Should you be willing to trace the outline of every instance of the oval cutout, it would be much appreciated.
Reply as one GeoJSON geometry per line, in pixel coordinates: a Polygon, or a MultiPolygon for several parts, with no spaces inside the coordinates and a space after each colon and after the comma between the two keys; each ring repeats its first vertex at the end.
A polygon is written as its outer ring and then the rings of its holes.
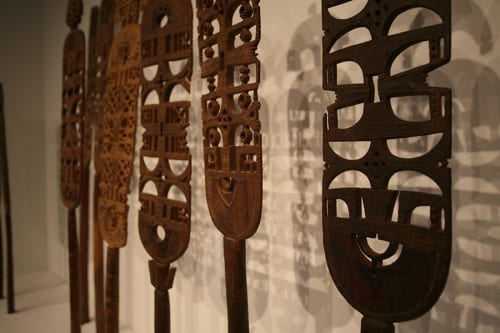
{"type": "Polygon", "coordinates": [[[253,129],[249,126],[246,126],[240,125],[235,132],[234,142],[235,146],[244,146],[253,145],[254,143],[254,138],[255,134],[253,129]]]}
{"type": "Polygon", "coordinates": [[[390,245],[390,243],[386,241],[378,239],[379,238],[370,238],[366,237],[367,244],[371,250],[380,255],[386,252],[390,245]]]}
{"type": "Polygon", "coordinates": [[[373,40],[370,31],[365,27],[359,27],[349,31],[336,40],[333,46],[331,47],[330,52],[331,53],[356,45],[364,43],[373,40]]]}
{"type": "Polygon", "coordinates": [[[189,101],[190,99],[190,94],[182,85],[178,84],[176,84],[170,91],[168,101],[173,102],[180,102],[189,101]]]}
{"type": "Polygon", "coordinates": [[[400,257],[402,253],[403,246],[400,244],[398,244],[398,247],[396,251],[393,255],[386,259],[383,259],[382,265],[385,267],[393,265],[400,257]]]}
{"type": "Polygon", "coordinates": [[[342,173],[337,176],[329,185],[329,189],[348,188],[356,187],[361,188],[371,188],[370,182],[367,176],[363,173],[359,171],[354,170],[350,170],[342,173]]]}
{"type": "Polygon", "coordinates": [[[340,141],[336,142],[329,142],[330,148],[338,155],[343,158],[347,160],[358,160],[362,158],[362,157],[366,155],[371,145],[371,141],[340,141]]]}
{"type": "Polygon", "coordinates": [[[424,228],[429,229],[431,229],[430,206],[417,206],[412,212],[410,219],[410,223],[413,225],[424,228]]]}
{"type": "Polygon", "coordinates": [[[159,19],[159,24],[161,28],[165,27],[168,23],[169,21],[169,17],[166,15],[165,15],[159,19]]]}
{"type": "Polygon", "coordinates": [[[182,190],[178,187],[174,185],[172,185],[169,190],[167,197],[167,199],[183,202],[187,203],[187,199],[186,196],[182,190]]]}
{"type": "Polygon", "coordinates": [[[143,68],[143,74],[144,78],[148,81],[152,81],[156,76],[159,68],[159,65],[157,64],[152,64],[154,65],[150,65],[143,68]]]}
{"type": "Polygon", "coordinates": [[[437,146],[443,137],[443,133],[438,133],[434,134],[412,137],[405,138],[391,139],[387,140],[387,144],[388,148],[392,155],[401,158],[406,159],[410,159],[417,158],[423,156],[428,153],[437,146]]]}
{"type": "Polygon", "coordinates": [[[328,8],[330,15],[337,19],[348,19],[358,14],[367,6],[368,0],[353,0],[348,2],[328,8]]]}
{"type": "Polygon", "coordinates": [[[360,121],[363,115],[364,109],[364,104],[363,103],[341,108],[337,109],[336,116],[336,128],[341,129],[347,129],[352,127],[360,121]]]}
{"type": "Polygon", "coordinates": [[[176,176],[182,175],[185,172],[189,165],[190,161],[188,160],[177,160],[169,159],[168,161],[170,169],[176,176]]]}
{"type": "Polygon", "coordinates": [[[350,218],[348,205],[347,204],[344,200],[340,199],[336,199],[336,217],[339,218],[350,218]]]}
{"type": "Polygon", "coordinates": [[[391,65],[390,75],[393,76],[410,70],[416,68],[430,64],[430,56],[429,54],[430,46],[428,41],[424,41],[412,45],[402,51],[395,59],[391,65]]]}
{"type": "Polygon", "coordinates": [[[243,113],[243,112],[248,110],[250,106],[251,106],[254,99],[254,94],[251,90],[251,92],[247,92],[243,91],[242,93],[233,95],[234,107],[234,113],[239,114],[243,113]]]}
{"type": "Polygon", "coordinates": [[[142,190],[142,193],[149,194],[154,196],[158,196],[158,191],[156,186],[154,182],[152,181],[148,181],[144,186],[142,190]]]}
{"type": "Polygon", "coordinates": [[[144,164],[146,168],[150,171],[154,171],[157,167],[159,162],[159,158],[157,157],[150,157],[144,156],[143,159],[144,164]]]}
{"type": "Polygon", "coordinates": [[[249,64],[246,66],[235,66],[233,72],[233,84],[235,87],[238,86],[245,84],[251,84],[256,83],[257,79],[257,69],[256,64],[249,64]]]}
{"type": "Polygon", "coordinates": [[[155,90],[151,90],[153,91],[149,92],[145,99],[144,103],[145,107],[147,105],[158,105],[159,103],[159,96],[157,91],[155,90]]]}
{"type": "Polygon", "coordinates": [[[336,85],[349,84],[364,84],[364,76],[363,71],[359,64],[353,61],[345,61],[337,64],[337,80],[336,85]]]}
{"type": "Polygon", "coordinates": [[[178,60],[172,60],[168,62],[171,74],[175,76],[175,75],[179,75],[185,68],[188,63],[188,59],[182,59],[178,60]]]}
{"type": "Polygon", "coordinates": [[[438,184],[429,177],[419,172],[406,170],[395,173],[391,178],[388,184],[388,190],[405,191],[409,191],[427,193],[431,194],[442,195],[442,192],[438,184]]]}
{"type": "Polygon", "coordinates": [[[429,9],[422,7],[417,7],[405,11],[397,16],[391,25],[389,30],[388,35],[393,35],[409,31],[426,27],[436,25],[443,23],[441,17],[435,12],[429,9]]]}
{"type": "Polygon", "coordinates": [[[159,226],[156,227],[156,236],[157,236],[159,241],[164,241],[166,237],[166,231],[164,226],[159,225],[159,226]]]}
{"type": "Polygon", "coordinates": [[[405,121],[414,122],[422,122],[431,120],[430,99],[429,95],[416,95],[414,96],[410,96],[394,97],[390,99],[391,107],[394,114],[400,119],[405,121]]]}

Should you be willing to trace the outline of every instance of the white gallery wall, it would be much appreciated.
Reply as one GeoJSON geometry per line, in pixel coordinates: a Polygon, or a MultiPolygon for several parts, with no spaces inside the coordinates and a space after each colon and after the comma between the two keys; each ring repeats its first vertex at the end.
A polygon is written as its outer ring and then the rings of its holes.
{"type": "Polygon", "coordinates": [[[45,196],[47,192],[56,190],[57,183],[46,183],[46,162],[47,154],[45,142],[46,129],[44,111],[43,62],[41,56],[43,32],[41,28],[42,20],[42,3],[38,1],[0,1],[0,80],[3,84],[5,103],[4,107],[11,193],[15,264],[15,270],[17,274],[40,271],[48,269],[47,254],[47,228],[45,196]]]}
{"type": "MultiPolygon", "coordinates": [[[[247,242],[247,260],[251,333],[283,332],[298,333],[359,332],[360,315],[349,306],[338,293],[326,268],[322,243],[321,207],[322,143],[322,117],[334,94],[322,92],[321,55],[321,21],[319,0],[262,0],[262,39],[259,49],[262,71],[261,98],[264,147],[264,205],[261,225],[257,234],[247,242]]],[[[399,332],[412,333],[437,332],[497,332],[500,325],[500,118],[500,23],[496,17],[500,11],[500,0],[453,0],[453,47],[451,63],[435,71],[429,80],[433,85],[453,88],[453,188],[454,234],[452,266],[447,286],[440,300],[433,310],[418,320],[397,325],[399,332]]],[[[62,45],[68,30],[64,22],[66,0],[44,0],[31,4],[3,1],[0,5],[0,79],[6,86],[7,135],[12,179],[15,225],[16,257],[19,273],[47,268],[62,277],[67,277],[66,220],[58,189],[58,156],[62,82],[62,45]],[[20,29],[15,38],[11,32],[20,29]]],[[[176,263],[178,270],[171,296],[172,331],[180,333],[226,332],[226,311],[222,238],[211,222],[206,205],[202,163],[200,98],[203,84],[196,60],[192,83],[192,109],[189,136],[193,158],[192,197],[192,232],[190,246],[183,258],[176,263]]],[[[130,197],[129,233],[128,246],[121,251],[121,295],[120,304],[122,325],[138,333],[153,332],[153,289],[149,282],[148,257],[138,237],[137,222],[137,164],[130,197]]],[[[86,0],[82,29],[88,33],[90,7],[100,3],[96,0],[86,0]]],[[[420,50],[411,61],[419,62],[420,50]]],[[[416,19],[407,26],[421,24],[416,19]]],[[[142,140],[138,132],[138,148],[142,140]]]]}

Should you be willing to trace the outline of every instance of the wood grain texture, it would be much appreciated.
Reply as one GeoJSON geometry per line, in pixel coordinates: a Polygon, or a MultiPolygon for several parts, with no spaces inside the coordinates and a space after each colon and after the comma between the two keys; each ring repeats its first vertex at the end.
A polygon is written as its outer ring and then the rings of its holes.
{"type": "Polygon", "coordinates": [[[257,91],[260,80],[260,64],[256,52],[260,37],[260,8],[257,1],[234,0],[225,2],[202,1],[197,1],[199,25],[199,34],[198,38],[202,78],[207,80],[209,92],[202,96],[202,109],[205,169],[207,200],[210,213],[215,225],[226,236],[236,240],[242,240],[251,237],[256,231],[260,222],[262,203],[262,158],[261,127],[259,116],[260,105],[257,91]],[[231,23],[234,12],[239,10],[238,22],[231,23]],[[220,31],[214,30],[218,26],[220,31]]]}
{"type": "MultiPolygon", "coordinates": [[[[4,96],[2,83],[0,83],[0,181],[1,185],[0,192],[0,204],[3,208],[5,215],[5,247],[7,294],[7,313],[15,313],[14,263],[13,252],[13,240],[12,227],[11,210],[10,187],[6,134],[6,129],[4,111],[4,96]]],[[[0,282],[2,285],[0,289],[1,298],[3,298],[4,269],[3,254],[3,248],[0,252],[0,263],[2,266],[0,272],[0,282]]],[[[3,233],[0,232],[0,246],[3,246],[3,233]]],[[[2,218],[0,218],[0,231],[2,228],[2,218]]]]}
{"type": "Polygon", "coordinates": [[[80,298],[81,294],[79,258],[80,254],[78,242],[77,229],[75,211],[81,200],[84,162],[84,140],[85,132],[84,125],[85,103],[85,73],[86,69],[85,56],[85,40],[84,33],[78,28],[83,12],[83,4],[81,0],[69,0],[66,15],[66,23],[71,29],[64,43],[63,66],[63,88],[61,146],[61,165],[60,170],[62,199],[68,210],[68,241],[70,276],[70,295],[71,329],[72,333],[80,332],[81,316],[80,298]]]}
{"type": "MultiPolygon", "coordinates": [[[[137,104],[140,79],[140,27],[136,24],[130,24],[123,27],[115,36],[111,47],[107,71],[106,94],[107,107],[103,116],[103,140],[101,151],[102,172],[99,187],[99,215],[101,232],[104,239],[110,247],[120,248],[126,245],[127,237],[127,220],[128,212],[127,197],[130,191],[130,181],[132,176],[135,144],[135,137],[137,118],[137,104]]],[[[123,9],[120,5],[116,8],[123,9]]],[[[122,0],[116,3],[121,4],[122,0]]]]}
{"type": "MultiPolygon", "coordinates": [[[[363,314],[362,332],[394,332],[393,322],[412,320],[427,312],[438,299],[446,283],[451,258],[451,177],[448,161],[451,155],[451,93],[449,89],[429,86],[426,80],[429,72],[450,61],[450,0],[403,0],[399,1],[369,0],[364,8],[350,18],[336,19],[335,14],[347,1],[323,0],[323,88],[336,93],[336,100],[328,109],[324,117],[324,133],[323,219],[324,245],[329,270],[338,289],[351,305],[363,314]],[[390,33],[394,20],[401,14],[413,8],[428,9],[439,17],[440,23],[400,32],[390,33]],[[429,118],[411,121],[398,115],[392,104],[393,98],[423,96],[428,103],[429,118]],[[417,157],[399,156],[391,146],[394,141],[408,144],[409,138],[438,134],[440,139],[431,150],[417,157]],[[420,42],[426,42],[429,59],[427,63],[397,72],[393,71],[395,61],[405,50],[420,42]],[[391,180],[405,171],[412,171],[429,179],[436,185],[434,191],[422,190],[422,186],[394,186],[391,180]],[[365,155],[358,158],[345,157],[336,147],[339,143],[363,142],[369,146],[365,155]],[[351,40],[347,47],[339,46],[341,38],[354,28],[365,27],[371,36],[368,41],[358,44],[351,40]],[[348,83],[341,81],[340,67],[349,60],[361,69],[363,78],[359,81],[348,83]],[[370,185],[363,187],[337,184],[337,180],[347,181],[343,176],[348,171],[360,172],[370,185]],[[358,103],[363,109],[362,116],[349,126],[342,126],[342,120],[346,115],[355,118],[355,107],[358,103]],[[425,224],[416,223],[415,211],[423,206],[426,210],[425,224]],[[379,250],[369,244],[375,238],[386,243],[386,250],[379,250]],[[342,205],[348,207],[341,213],[342,205]]],[[[411,108],[405,112],[416,112],[411,108]]]]}
{"type": "Polygon", "coordinates": [[[128,219],[128,207],[127,203],[133,169],[137,116],[138,97],[141,74],[141,35],[140,27],[137,23],[139,1],[129,0],[119,0],[115,2],[114,15],[114,23],[118,25],[119,30],[114,37],[109,53],[108,64],[106,71],[105,106],[102,125],[102,144],[99,149],[100,155],[100,167],[98,199],[98,218],[101,235],[108,245],[107,255],[105,327],[106,333],[117,333],[119,325],[119,248],[124,247],[127,241],[128,219]]]}
{"type": "MultiPolygon", "coordinates": [[[[99,203],[99,190],[100,178],[103,168],[101,157],[101,153],[103,141],[103,116],[106,110],[107,105],[105,96],[106,94],[107,71],[110,49],[113,39],[114,13],[114,0],[103,0],[100,4],[97,34],[94,52],[89,52],[93,59],[93,67],[88,69],[88,79],[94,81],[92,84],[94,90],[88,92],[87,102],[90,107],[86,116],[94,133],[93,148],[94,152],[93,156],[95,172],[94,181],[94,188],[93,207],[98,207],[99,203]]],[[[94,209],[93,223],[94,271],[95,305],[96,333],[105,333],[105,297],[104,274],[104,251],[103,240],[100,229],[99,220],[99,209],[94,209]]]]}
{"type": "Polygon", "coordinates": [[[225,240],[224,255],[226,263],[226,279],[228,307],[228,325],[230,333],[240,333],[249,332],[246,282],[244,240],[252,236],[256,231],[260,222],[262,206],[262,157],[261,124],[259,120],[260,103],[258,99],[258,88],[260,81],[260,64],[256,52],[260,39],[260,9],[258,0],[231,0],[225,1],[197,0],[198,34],[199,54],[202,76],[208,82],[208,92],[202,95],[203,138],[206,188],[207,200],[210,214],[215,225],[223,233],[225,240]],[[234,243],[241,246],[225,246],[234,243]]]}
{"type": "MultiPolygon", "coordinates": [[[[103,115],[107,106],[105,97],[106,91],[106,73],[108,64],[109,52],[113,38],[114,12],[114,0],[102,0],[99,8],[94,6],[91,15],[91,32],[89,38],[89,48],[87,77],[86,124],[90,134],[85,137],[89,140],[86,146],[87,160],[93,159],[95,171],[94,180],[94,186],[93,207],[98,207],[100,175],[102,171],[101,151],[103,135],[103,115]],[[92,149],[94,153],[91,157],[92,149]],[[93,137],[90,132],[93,131],[93,137]]],[[[93,254],[95,298],[95,310],[96,332],[101,333],[105,332],[105,315],[104,274],[103,243],[98,220],[99,213],[98,209],[94,209],[93,222],[93,254]]]]}
{"type": "Polygon", "coordinates": [[[142,242],[146,250],[153,259],[150,265],[151,280],[155,289],[155,332],[170,332],[170,307],[168,291],[172,285],[175,271],[169,265],[179,258],[187,248],[190,236],[191,214],[191,157],[187,141],[187,132],[190,105],[189,96],[193,62],[192,41],[192,26],[193,12],[190,0],[150,0],[144,7],[141,29],[142,37],[142,111],[141,124],[144,128],[143,143],[140,154],[140,194],[139,231],[142,242]],[[187,97],[180,97],[173,92],[181,90],[187,97]]]}

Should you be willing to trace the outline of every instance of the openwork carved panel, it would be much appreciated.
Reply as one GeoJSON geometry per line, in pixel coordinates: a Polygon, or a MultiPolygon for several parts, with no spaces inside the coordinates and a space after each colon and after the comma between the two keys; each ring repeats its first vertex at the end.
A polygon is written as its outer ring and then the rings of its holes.
{"type": "Polygon", "coordinates": [[[324,245],[329,269],[339,290],[350,303],[368,318],[363,323],[370,327],[370,317],[387,323],[413,319],[429,310],[437,300],[446,282],[451,253],[451,228],[450,171],[447,164],[451,154],[451,93],[449,89],[429,86],[427,79],[429,72],[447,63],[450,58],[450,0],[369,0],[349,17],[345,17],[345,9],[355,2],[340,0],[323,0],[323,43],[324,89],[335,92],[336,100],[328,109],[324,119],[324,146],[323,213],[324,245]],[[414,8],[428,12],[436,17],[436,22],[422,28],[395,29],[395,22],[414,8]],[[398,61],[404,61],[416,45],[424,47],[427,60],[414,66],[398,69],[398,61]],[[343,79],[342,73],[360,72],[359,78],[343,79]],[[422,151],[410,143],[426,141],[422,151]],[[423,103],[411,104],[400,102],[418,98],[423,103]],[[352,38],[364,33],[367,39],[352,38]]]}
{"type": "MultiPolygon", "coordinates": [[[[130,190],[130,179],[132,175],[135,143],[135,135],[137,119],[137,110],[138,92],[140,81],[140,27],[134,23],[125,26],[116,34],[110,51],[107,71],[106,94],[107,105],[103,118],[103,141],[101,149],[102,169],[101,178],[99,186],[99,218],[102,236],[109,246],[117,248],[125,246],[127,238],[127,219],[128,213],[127,196],[130,190]]],[[[130,7],[123,6],[124,1],[119,1],[116,6],[131,15],[130,7]]]]}
{"type": "Polygon", "coordinates": [[[85,94],[85,37],[82,31],[77,29],[82,13],[82,5],[80,1],[70,1],[67,12],[66,21],[71,28],[70,32],[66,38],[64,45],[63,64],[63,84],[62,121],[60,169],[61,185],[61,192],[64,204],[69,208],[75,208],[79,204],[81,193],[81,185],[83,158],[83,154],[82,139],[84,134],[83,119],[85,108],[84,102],[85,94]]]}
{"type": "Polygon", "coordinates": [[[147,251],[154,260],[167,265],[179,258],[188,246],[190,231],[191,204],[191,157],[187,143],[187,128],[189,124],[189,95],[193,61],[192,48],[192,8],[190,0],[167,1],[163,0],[150,0],[144,9],[142,25],[142,62],[143,66],[142,87],[142,106],[141,124],[145,129],[140,164],[141,175],[140,184],[140,200],[142,205],[139,215],[139,230],[141,239],[147,251]],[[184,92],[187,96],[176,96],[172,93],[178,89],[184,92]]]}
{"type": "Polygon", "coordinates": [[[215,224],[224,235],[235,240],[243,240],[254,234],[260,221],[262,198],[262,164],[261,125],[259,119],[260,106],[257,91],[260,80],[260,63],[255,52],[260,39],[260,9],[258,0],[231,0],[225,1],[197,0],[199,27],[199,36],[200,62],[202,69],[202,77],[208,81],[208,92],[202,96],[202,109],[206,187],[209,210],[215,224]]]}
{"type": "MultiPolygon", "coordinates": [[[[94,164],[98,174],[102,169],[101,154],[103,117],[106,107],[106,101],[105,96],[108,60],[109,51],[113,40],[113,27],[114,23],[113,0],[103,0],[98,13],[98,19],[97,27],[91,30],[89,38],[89,67],[87,71],[87,97],[86,102],[87,108],[86,117],[88,125],[94,129],[94,164]]],[[[91,150],[89,142],[88,153],[89,155],[91,150]]]]}

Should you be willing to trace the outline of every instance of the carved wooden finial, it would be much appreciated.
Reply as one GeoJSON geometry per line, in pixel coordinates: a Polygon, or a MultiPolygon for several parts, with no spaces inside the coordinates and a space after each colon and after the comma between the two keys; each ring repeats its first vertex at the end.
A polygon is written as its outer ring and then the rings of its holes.
{"type": "Polygon", "coordinates": [[[83,13],[83,5],[82,0],[69,0],[66,13],[66,22],[69,27],[73,29],[76,29],[79,24],[80,24],[83,13]]]}

